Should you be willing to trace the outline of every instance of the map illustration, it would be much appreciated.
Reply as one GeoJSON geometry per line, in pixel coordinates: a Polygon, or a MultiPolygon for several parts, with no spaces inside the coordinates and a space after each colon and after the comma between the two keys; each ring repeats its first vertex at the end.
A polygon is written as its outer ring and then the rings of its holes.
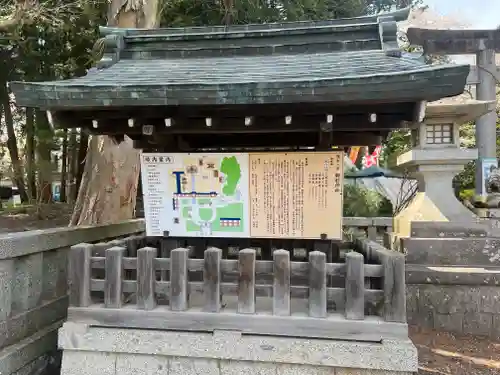
{"type": "Polygon", "coordinates": [[[166,220],[170,221],[169,230],[171,236],[191,236],[218,237],[249,236],[248,209],[248,154],[172,154],[172,164],[165,165],[169,170],[168,192],[167,201],[171,199],[171,215],[166,220]]]}

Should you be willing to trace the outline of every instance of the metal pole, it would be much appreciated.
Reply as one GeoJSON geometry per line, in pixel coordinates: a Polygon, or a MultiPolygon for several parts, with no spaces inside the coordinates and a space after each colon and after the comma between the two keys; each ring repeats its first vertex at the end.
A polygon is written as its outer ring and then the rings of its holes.
{"type": "MultiPolygon", "coordinates": [[[[497,118],[495,109],[492,111],[482,116],[476,120],[476,142],[479,156],[476,167],[475,191],[478,197],[485,197],[487,194],[484,182],[485,177],[482,164],[483,159],[496,159],[496,122],[497,118]]],[[[495,50],[482,50],[477,53],[478,82],[477,87],[477,100],[496,101],[496,81],[494,75],[496,71],[495,54],[495,50]]]]}

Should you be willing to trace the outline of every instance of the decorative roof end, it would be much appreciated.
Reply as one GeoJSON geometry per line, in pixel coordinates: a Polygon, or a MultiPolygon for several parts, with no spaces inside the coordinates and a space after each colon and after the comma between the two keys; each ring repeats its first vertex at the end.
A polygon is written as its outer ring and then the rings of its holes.
{"type": "Polygon", "coordinates": [[[402,57],[402,51],[399,46],[398,41],[398,32],[397,23],[395,17],[391,15],[383,15],[378,17],[379,29],[379,34],[382,47],[383,50],[387,56],[398,57],[402,57]]]}
{"type": "Polygon", "coordinates": [[[105,35],[102,39],[102,46],[104,53],[100,61],[95,65],[99,69],[104,69],[109,67],[119,61],[121,52],[125,46],[123,35],[118,33],[113,33],[105,35]]]}

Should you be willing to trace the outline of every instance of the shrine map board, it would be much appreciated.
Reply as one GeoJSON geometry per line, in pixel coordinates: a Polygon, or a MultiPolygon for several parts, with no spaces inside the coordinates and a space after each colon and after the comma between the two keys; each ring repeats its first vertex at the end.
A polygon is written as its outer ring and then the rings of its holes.
{"type": "Polygon", "coordinates": [[[342,215],[343,151],[325,152],[255,153],[177,153],[173,154],[155,153],[143,153],[141,157],[142,181],[147,236],[162,236],[167,231],[169,236],[178,237],[290,238],[305,239],[319,239],[323,233],[329,239],[342,239],[342,215]]]}

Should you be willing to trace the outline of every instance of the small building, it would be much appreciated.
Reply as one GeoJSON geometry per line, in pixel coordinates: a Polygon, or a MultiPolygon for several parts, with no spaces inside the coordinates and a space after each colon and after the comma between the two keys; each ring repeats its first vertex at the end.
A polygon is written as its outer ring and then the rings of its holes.
{"type": "Polygon", "coordinates": [[[54,123],[63,128],[82,127],[93,133],[112,135],[120,139],[125,133],[135,141],[138,148],[167,152],[181,152],[198,150],[264,147],[322,147],[379,144],[390,131],[415,121],[422,115],[422,103],[462,94],[469,71],[469,65],[428,65],[421,59],[400,50],[397,39],[397,22],[407,18],[409,10],[393,13],[340,20],[252,25],[159,29],[153,30],[102,28],[105,50],[102,60],[86,76],[58,81],[36,82],[13,82],[11,86],[19,106],[41,108],[50,111],[54,123]]]}

